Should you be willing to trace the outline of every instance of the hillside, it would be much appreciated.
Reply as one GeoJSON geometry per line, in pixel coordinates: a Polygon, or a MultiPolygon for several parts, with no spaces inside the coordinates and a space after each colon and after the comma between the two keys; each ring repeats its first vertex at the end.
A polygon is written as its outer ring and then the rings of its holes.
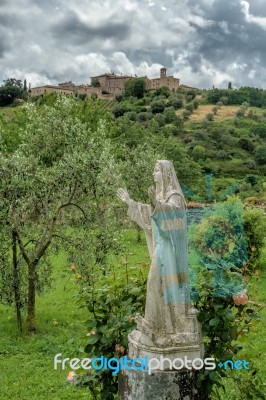
{"type": "MultiPolygon", "coordinates": [[[[116,100],[77,100],[77,107],[82,115],[82,119],[91,122],[113,115],[117,121],[116,130],[122,125],[128,140],[141,143],[143,135],[147,137],[151,135],[155,138],[161,136],[169,139],[171,146],[182,146],[190,157],[202,171],[202,178],[192,190],[187,190],[186,194],[190,200],[206,199],[206,179],[211,180],[212,199],[219,199],[233,193],[238,193],[243,200],[250,197],[264,198],[266,167],[266,123],[265,108],[252,106],[248,103],[226,105],[221,100],[216,104],[208,104],[211,92],[181,91],[171,94],[167,88],[160,88],[152,94],[150,93],[139,99],[133,96],[126,97],[119,95],[116,100]],[[134,132],[139,132],[136,138],[134,132]]],[[[8,135],[7,145],[12,147],[17,128],[21,127],[23,118],[23,107],[0,108],[0,119],[4,137],[8,135]]],[[[53,105],[57,95],[47,95],[35,100],[41,108],[44,104],[53,105]]],[[[191,182],[183,181],[183,186],[189,183],[191,189],[191,182]]],[[[169,151],[169,158],[175,157],[169,151]]],[[[243,93],[239,91],[241,95],[243,101],[243,93]]],[[[176,158],[175,163],[179,164],[176,158]]]]}

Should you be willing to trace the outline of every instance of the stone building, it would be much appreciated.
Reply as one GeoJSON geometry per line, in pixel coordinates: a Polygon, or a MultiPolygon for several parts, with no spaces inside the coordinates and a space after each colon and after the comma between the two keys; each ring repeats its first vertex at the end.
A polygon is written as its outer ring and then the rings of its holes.
{"type": "MultiPolygon", "coordinates": [[[[114,95],[117,94],[123,94],[124,90],[125,83],[129,80],[138,78],[126,75],[117,75],[113,73],[108,73],[97,76],[91,77],[92,82],[97,82],[102,90],[114,95]]],[[[146,83],[146,90],[149,91],[155,90],[160,87],[164,86],[168,87],[171,91],[175,91],[179,88],[180,80],[171,76],[167,76],[166,68],[160,68],[160,77],[158,78],[151,79],[146,76],[138,77],[139,79],[143,79],[146,83]]]]}
{"type": "MultiPolygon", "coordinates": [[[[56,93],[76,96],[85,94],[89,97],[93,94],[97,94],[98,97],[102,97],[104,94],[114,96],[118,94],[123,94],[125,87],[125,83],[129,80],[137,78],[137,76],[133,77],[128,75],[118,75],[114,73],[106,73],[100,75],[91,77],[91,85],[86,84],[76,85],[71,81],[60,83],[56,86],[52,85],[47,85],[31,89],[31,96],[38,96],[47,93],[56,93]]],[[[146,76],[138,78],[143,79],[146,83],[146,91],[152,91],[164,86],[168,87],[173,92],[179,88],[180,84],[180,80],[171,76],[167,76],[167,72],[166,68],[160,68],[160,77],[151,79],[146,76]]]]}
{"type": "Polygon", "coordinates": [[[74,91],[70,89],[58,86],[52,85],[46,85],[42,86],[33,88],[32,87],[30,93],[32,97],[39,96],[48,93],[56,93],[64,95],[74,95],[74,91]]]}
{"type": "Polygon", "coordinates": [[[104,91],[114,95],[123,93],[125,84],[128,80],[133,79],[135,79],[131,76],[123,75],[118,75],[114,73],[107,73],[97,76],[91,77],[91,81],[95,83],[93,84],[98,84],[102,91],[104,91]]]}
{"type": "Polygon", "coordinates": [[[146,88],[150,91],[155,90],[163,86],[165,86],[169,88],[172,92],[174,92],[178,89],[180,84],[180,80],[177,78],[172,77],[174,76],[167,76],[167,72],[166,68],[161,68],[160,71],[160,78],[150,79],[149,86],[146,88]]]}

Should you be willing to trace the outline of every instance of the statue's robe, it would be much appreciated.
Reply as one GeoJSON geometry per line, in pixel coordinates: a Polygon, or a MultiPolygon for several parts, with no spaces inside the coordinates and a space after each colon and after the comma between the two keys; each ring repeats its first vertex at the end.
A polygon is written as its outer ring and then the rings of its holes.
{"type": "Polygon", "coordinates": [[[154,211],[151,206],[136,202],[131,200],[128,211],[129,217],[144,229],[151,260],[151,265],[148,278],[147,287],[147,292],[144,322],[147,329],[158,334],[171,334],[182,331],[182,322],[190,303],[188,272],[188,253],[187,234],[186,211],[183,196],[174,190],[165,201],[157,201],[154,211]]]}

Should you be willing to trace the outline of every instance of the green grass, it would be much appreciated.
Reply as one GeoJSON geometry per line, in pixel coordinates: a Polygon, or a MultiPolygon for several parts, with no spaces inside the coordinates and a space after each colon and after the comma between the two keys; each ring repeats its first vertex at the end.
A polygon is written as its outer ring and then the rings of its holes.
{"type": "MultiPolygon", "coordinates": [[[[61,255],[60,257],[54,257],[53,262],[54,269],[52,290],[41,297],[37,297],[37,321],[38,331],[35,336],[27,336],[17,337],[16,324],[13,310],[0,305],[0,378],[1,382],[0,399],[25,400],[89,399],[91,398],[86,388],[76,388],[70,384],[66,384],[66,378],[70,368],[54,370],[53,362],[55,354],[62,353],[62,357],[75,357],[82,358],[86,356],[83,350],[87,339],[85,322],[88,318],[87,308],[78,308],[74,298],[78,293],[79,287],[75,278],[75,274],[70,271],[65,257],[61,255]]],[[[252,332],[247,341],[243,344],[244,348],[239,354],[238,358],[250,360],[252,368],[256,368],[261,377],[266,376],[266,343],[264,339],[266,335],[266,309],[263,313],[264,322],[254,328],[257,332],[252,332]]],[[[136,231],[125,233],[124,239],[125,245],[130,253],[127,257],[129,261],[128,270],[131,274],[137,273],[137,268],[143,268],[141,261],[149,263],[146,245],[143,235],[140,243],[136,243],[136,231]]],[[[262,271],[259,277],[252,278],[249,283],[249,298],[254,301],[265,302],[266,278],[266,271],[262,271]]],[[[240,400],[241,396],[236,386],[232,384],[231,380],[225,380],[226,394],[221,394],[221,400],[240,400]]],[[[245,378],[246,371],[231,372],[245,378]]],[[[125,271],[121,270],[121,263],[117,262],[116,270],[123,274],[125,271]]],[[[145,275],[149,269],[144,268],[145,275]]]]}
{"type": "MultiPolygon", "coordinates": [[[[65,257],[62,255],[53,259],[53,283],[52,290],[42,296],[37,296],[37,334],[33,336],[24,335],[18,338],[15,316],[13,309],[0,305],[0,378],[1,384],[0,399],[21,400],[42,400],[73,399],[91,398],[87,388],[75,388],[70,384],[66,383],[67,374],[72,369],[68,366],[65,370],[54,370],[54,356],[58,353],[62,353],[62,358],[85,358],[87,354],[83,352],[87,339],[86,321],[89,317],[86,308],[78,308],[75,297],[78,293],[80,287],[75,278],[75,274],[71,273],[65,257]]],[[[124,237],[125,247],[131,252],[128,256],[128,271],[134,274],[138,268],[144,268],[139,262],[147,261],[148,255],[143,233],[141,244],[136,244],[136,230],[131,233],[126,233],[124,237]],[[132,252],[132,242],[134,243],[132,252]]],[[[122,267],[117,263],[117,270],[122,267]]],[[[144,273],[148,273],[146,268],[144,273]]]]}
{"type": "Polygon", "coordinates": [[[1,384],[0,399],[24,400],[33,399],[74,399],[89,398],[87,389],[76,390],[72,385],[65,383],[69,367],[65,370],[54,370],[53,363],[54,355],[61,352],[64,357],[85,357],[77,353],[78,347],[84,347],[86,340],[86,331],[82,321],[86,318],[86,311],[76,307],[74,297],[78,292],[78,287],[74,279],[67,281],[71,275],[63,256],[54,259],[53,290],[42,297],[37,297],[37,321],[38,331],[36,335],[31,337],[25,336],[17,337],[16,324],[13,311],[9,308],[1,306],[0,311],[1,330],[0,337],[1,344],[0,351],[0,376],[1,384]]]}

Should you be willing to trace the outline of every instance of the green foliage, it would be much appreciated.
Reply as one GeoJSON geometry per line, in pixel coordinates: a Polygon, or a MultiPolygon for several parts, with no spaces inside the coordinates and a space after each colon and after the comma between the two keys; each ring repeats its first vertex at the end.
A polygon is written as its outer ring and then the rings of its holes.
{"type": "Polygon", "coordinates": [[[121,94],[117,94],[115,97],[115,98],[117,102],[121,102],[123,99],[123,95],[121,94]]]}
{"type": "Polygon", "coordinates": [[[265,165],[266,163],[266,145],[259,145],[261,146],[257,146],[255,150],[255,155],[254,155],[256,163],[259,165],[265,165]]]}
{"type": "Polygon", "coordinates": [[[214,119],[214,114],[212,113],[208,113],[206,116],[207,120],[209,121],[213,121],[214,119]]]}
{"type": "Polygon", "coordinates": [[[250,131],[251,134],[258,135],[260,138],[265,139],[266,137],[266,124],[261,124],[257,125],[251,128],[250,131]]]}
{"type": "Polygon", "coordinates": [[[100,83],[98,78],[97,77],[93,77],[92,79],[91,77],[91,85],[94,87],[100,87],[100,83]]]}
{"type": "Polygon", "coordinates": [[[163,116],[164,116],[164,120],[166,124],[172,124],[176,126],[177,127],[181,128],[183,127],[183,123],[181,119],[177,116],[174,110],[167,110],[165,109],[163,116]]]}
{"type": "Polygon", "coordinates": [[[245,179],[247,183],[249,183],[252,185],[250,186],[254,186],[258,184],[258,177],[254,175],[247,175],[245,179]]]}
{"type": "MultiPolygon", "coordinates": [[[[139,273],[132,276],[129,275],[129,262],[127,256],[122,260],[120,268],[118,272],[114,269],[112,274],[103,278],[99,276],[95,278],[91,285],[83,289],[79,299],[80,304],[86,304],[89,312],[89,319],[87,322],[87,328],[89,331],[87,343],[85,351],[91,359],[100,355],[109,358],[114,358],[119,359],[126,351],[128,342],[127,339],[128,334],[135,326],[134,321],[134,317],[138,313],[143,314],[144,310],[146,278],[138,268],[139,273]]],[[[86,385],[95,396],[96,392],[102,400],[110,400],[114,399],[118,389],[117,375],[112,375],[112,371],[101,370],[93,373],[90,371],[88,375],[79,377],[79,383],[86,385]]],[[[142,263],[141,268],[146,265],[142,263]]]]}
{"type": "Polygon", "coordinates": [[[179,96],[178,98],[175,94],[175,96],[170,96],[168,99],[167,105],[170,106],[174,107],[175,110],[179,109],[183,107],[183,101],[179,96]]]}
{"type": "MultiPolygon", "coordinates": [[[[20,144],[15,152],[8,154],[4,148],[0,154],[1,195],[0,200],[0,221],[3,238],[8,248],[1,248],[1,255],[6,254],[5,258],[2,257],[5,273],[1,275],[1,286],[12,286],[13,275],[19,266],[19,276],[28,277],[19,280],[18,291],[25,292],[23,283],[27,278],[29,286],[26,299],[18,299],[19,304],[28,303],[28,329],[35,331],[35,291],[46,285],[49,272],[49,263],[45,258],[53,247],[54,252],[64,243],[68,243],[68,248],[86,256],[86,247],[90,253],[89,259],[93,260],[93,251],[97,252],[97,240],[93,250],[94,241],[87,242],[81,252],[82,235],[73,238],[73,231],[65,228],[77,224],[85,224],[88,231],[100,225],[104,228],[104,222],[108,225],[108,214],[111,218],[110,204],[106,205],[107,199],[113,198],[114,186],[118,178],[119,167],[115,167],[110,141],[106,138],[104,122],[94,131],[74,115],[76,103],[73,99],[63,98],[57,101],[54,107],[44,107],[40,114],[34,105],[27,105],[25,126],[19,131],[19,140],[20,144]],[[12,266],[10,256],[12,243],[10,239],[14,233],[17,256],[12,266]]],[[[113,241],[101,239],[101,245],[106,244],[105,254],[113,241]]],[[[4,300],[13,303],[11,296],[4,300]]],[[[90,237],[88,233],[85,242],[90,237]]],[[[105,234],[110,235],[108,229],[105,234]]]]}
{"type": "MultiPolygon", "coordinates": [[[[243,220],[243,212],[241,204],[237,199],[231,198],[225,203],[208,212],[198,226],[191,226],[190,231],[191,248],[190,253],[191,278],[197,293],[193,292],[196,306],[199,311],[198,318],[202,325],[203,335],[205,339],[205,357],[214,357],[218,363],[228,360],[233,360],[242,348],[236,341],[244,342],[260,320],[259,312],[263,306],[247,303],[248,299],[243,278],[244,268],[239,268],[242,263],[245,267],[245,251],[246,241],[251,234],[250,226],[246,223],[253,218],[249,215],[245,215],[243,220]],[[245,235],[243,230],[245,226],[245,235]]],[[[207,393],[213,393],[215,387],[223,387],[222,377],[231,377],[230,372],[223,369],[215,370],[215,375],[208,371],[200,374],[197,383],[198,387],[204,387],[207,393]]],[[[245,379],[234,378],[238,385],[245,388],[246,399],[258,397],[251,397],[254,392],[254,385],[245,386],[245,379]]],[[[258,240],[262,238],[261,231],[255,232],[258,240]]],[[[262,396],[262,390],[257,388],[257,395],[262,396]]],[[[246,378],[253,383],[253,375],[246,378]]],[[[252,263],[251,257],[248,263],[252,263]]]]}
{"type": "Polygon", "coordinates": [[[240,267],[247,262],[247,250],[244,230],[243,209],[241,201],[238,199],[230,198],[226,202],[218,205],[208,211],[205,212],[205,216],[200,223],[195,229],[195,234],[193,241],[200,255],[203,262],[209,265],[217,263],[221,260],[236,267],[240,267]]]}
{"type": "Polygon", "coordinates": [[[147,121],[153,118],[153,115],[151,113],[147,112],[141,112],[137,114],[137,119],[136,117],[137,121],[141,122],[146,121],[147,121]]]}
{"type": "Polygon", "coordinates": [[[239,105],[245,102],[250,103],[250,106],[261,107],[266,107],[266,90],[250,87],[243,87],[239,89],[228,90],[224,89],[214,89],[207,91],[207,98],[210,103],[215,104],[220,101],[224,104],[232,105],[236,104],[239,105]]]}
{"type": "Polygon", "coordinates": [[[166,86],[161,86],[163,87],[158,88],[152,93],[152,97],[156,97],[162,95],[166,97],[167,99],[171,94],[171,93],[170,89],[166,86]]]}
{"type": "Polygon", "coordinates": [[[197,109],[199,106],[199,100],[198,99],[194,99],[193,103],[194,109],[197,109]]]}
{"type": "Polygon", "coordinates": [[[240,138],[238,142],[241,148],[243,148],[243,149],[248,151],[251,152],[254,150],[254,146],[253,142],[250,138],[246,137],[241,137],[243,138],[240,138]]]}
{"type": "Polygon", "coordinates": [[[163,112],[165,108],[165,104],[164,102],[160,100],[156,100],[151,103],[151,110],[153,114],[161,113],[163,112]]]}
{"type": "Polygon", "coordinates": [[[195,107],[194,108],[194,103],[191,102],[191,103],[186,104],[185,109],[191,112],[192,113],[194,111],[195,107]]]}
{"type": "Polygon", "coordinates": [[[186,109],[187,110],[184,110],[182,114],[184,119],[186,120],[189,119],[190,115],[191,117],[191,111],[190,111],[186,109]]]}
{"type": "Polygon", "coordinates": [[[263,217],[263,211],[260,209],[246,209],[244,213],[244,223],[248,254],[248,267],[251,272],[257,268],[264,268],[265,262],[262,257],[263,253],[262,252],[264,244],[264,238],[266,230],[266,224],[265,217],[263,217]]]}
{"type": "Polygon", "coordinates": [[[139,99],[143,98],[145,93],[146,85],[145,81],[142,79],[138,78],[136,79],[132,79],[128,80],[125,84],[125,96],[133,96],[138,98],[139,99]]]}
{"type": "Polygon", "coordinates": [[[5,80],[3,85],[0,88],[0,107],[3,106],[7,106],[13,103],[16,98],[21,98],[24,92],[23,90],[23,86],[21,80],[19,80],[12,78],[8,78],[10,79],[5,80]]]}
{"type": "Polygon", "coordinates": [[[203,159],[207,158],[206,157],[206,149],[204,147],[200,145],[196,145],[193,149],[192,151],[192,155],[195,160],[197,161],[203,159]]]}
{"type": "MultiPolygon", "coordinates": [[[[218,363],[238,359],[237,354],[243,347],[235,342],[238,340],[245,341],[254,327],[260,320],[259,312],[261,308],[247,304],[247,299],[243,293],[243,297],[237,295],[226,299],[220,299],[212,295],[212,287],[213,277],[211,271],[205,270],[202,274],[199,281],[199,298],[197,302],[197,307],[199,311],[198,318],[202,325],[203,334],[207,339],[205,343],[205,357],[214,357],[218,363]],[[240,299],[242,306],[237,300],[240,299]]],[[[206,371],[200,374],[197,383],[198,387],[204,387],[205,391],[210,394],[217,388],[225,388],[221,378],[226,377],[231,378],[230,371],[222,369],[214,371],[206,371]]],[[[263,399],[263,389],[260,379],[258,379],[258,386],[254,387],[254,376],[257,372],[255,371],[247,377],[243,378],[233,378],[242,389],[243,387],[246,396],[245,399],[255,399],[259,398],[263,399]],[[245,385],[248,379],[249,384],[245,385]]]]}
{"type": "Polygon", "coordinates": [[[124,107],[119,104],[117,105],[114,107],[113,106],[112,112],[116,118],[123,116],[125,113],[126,112],[124,107]]]}

